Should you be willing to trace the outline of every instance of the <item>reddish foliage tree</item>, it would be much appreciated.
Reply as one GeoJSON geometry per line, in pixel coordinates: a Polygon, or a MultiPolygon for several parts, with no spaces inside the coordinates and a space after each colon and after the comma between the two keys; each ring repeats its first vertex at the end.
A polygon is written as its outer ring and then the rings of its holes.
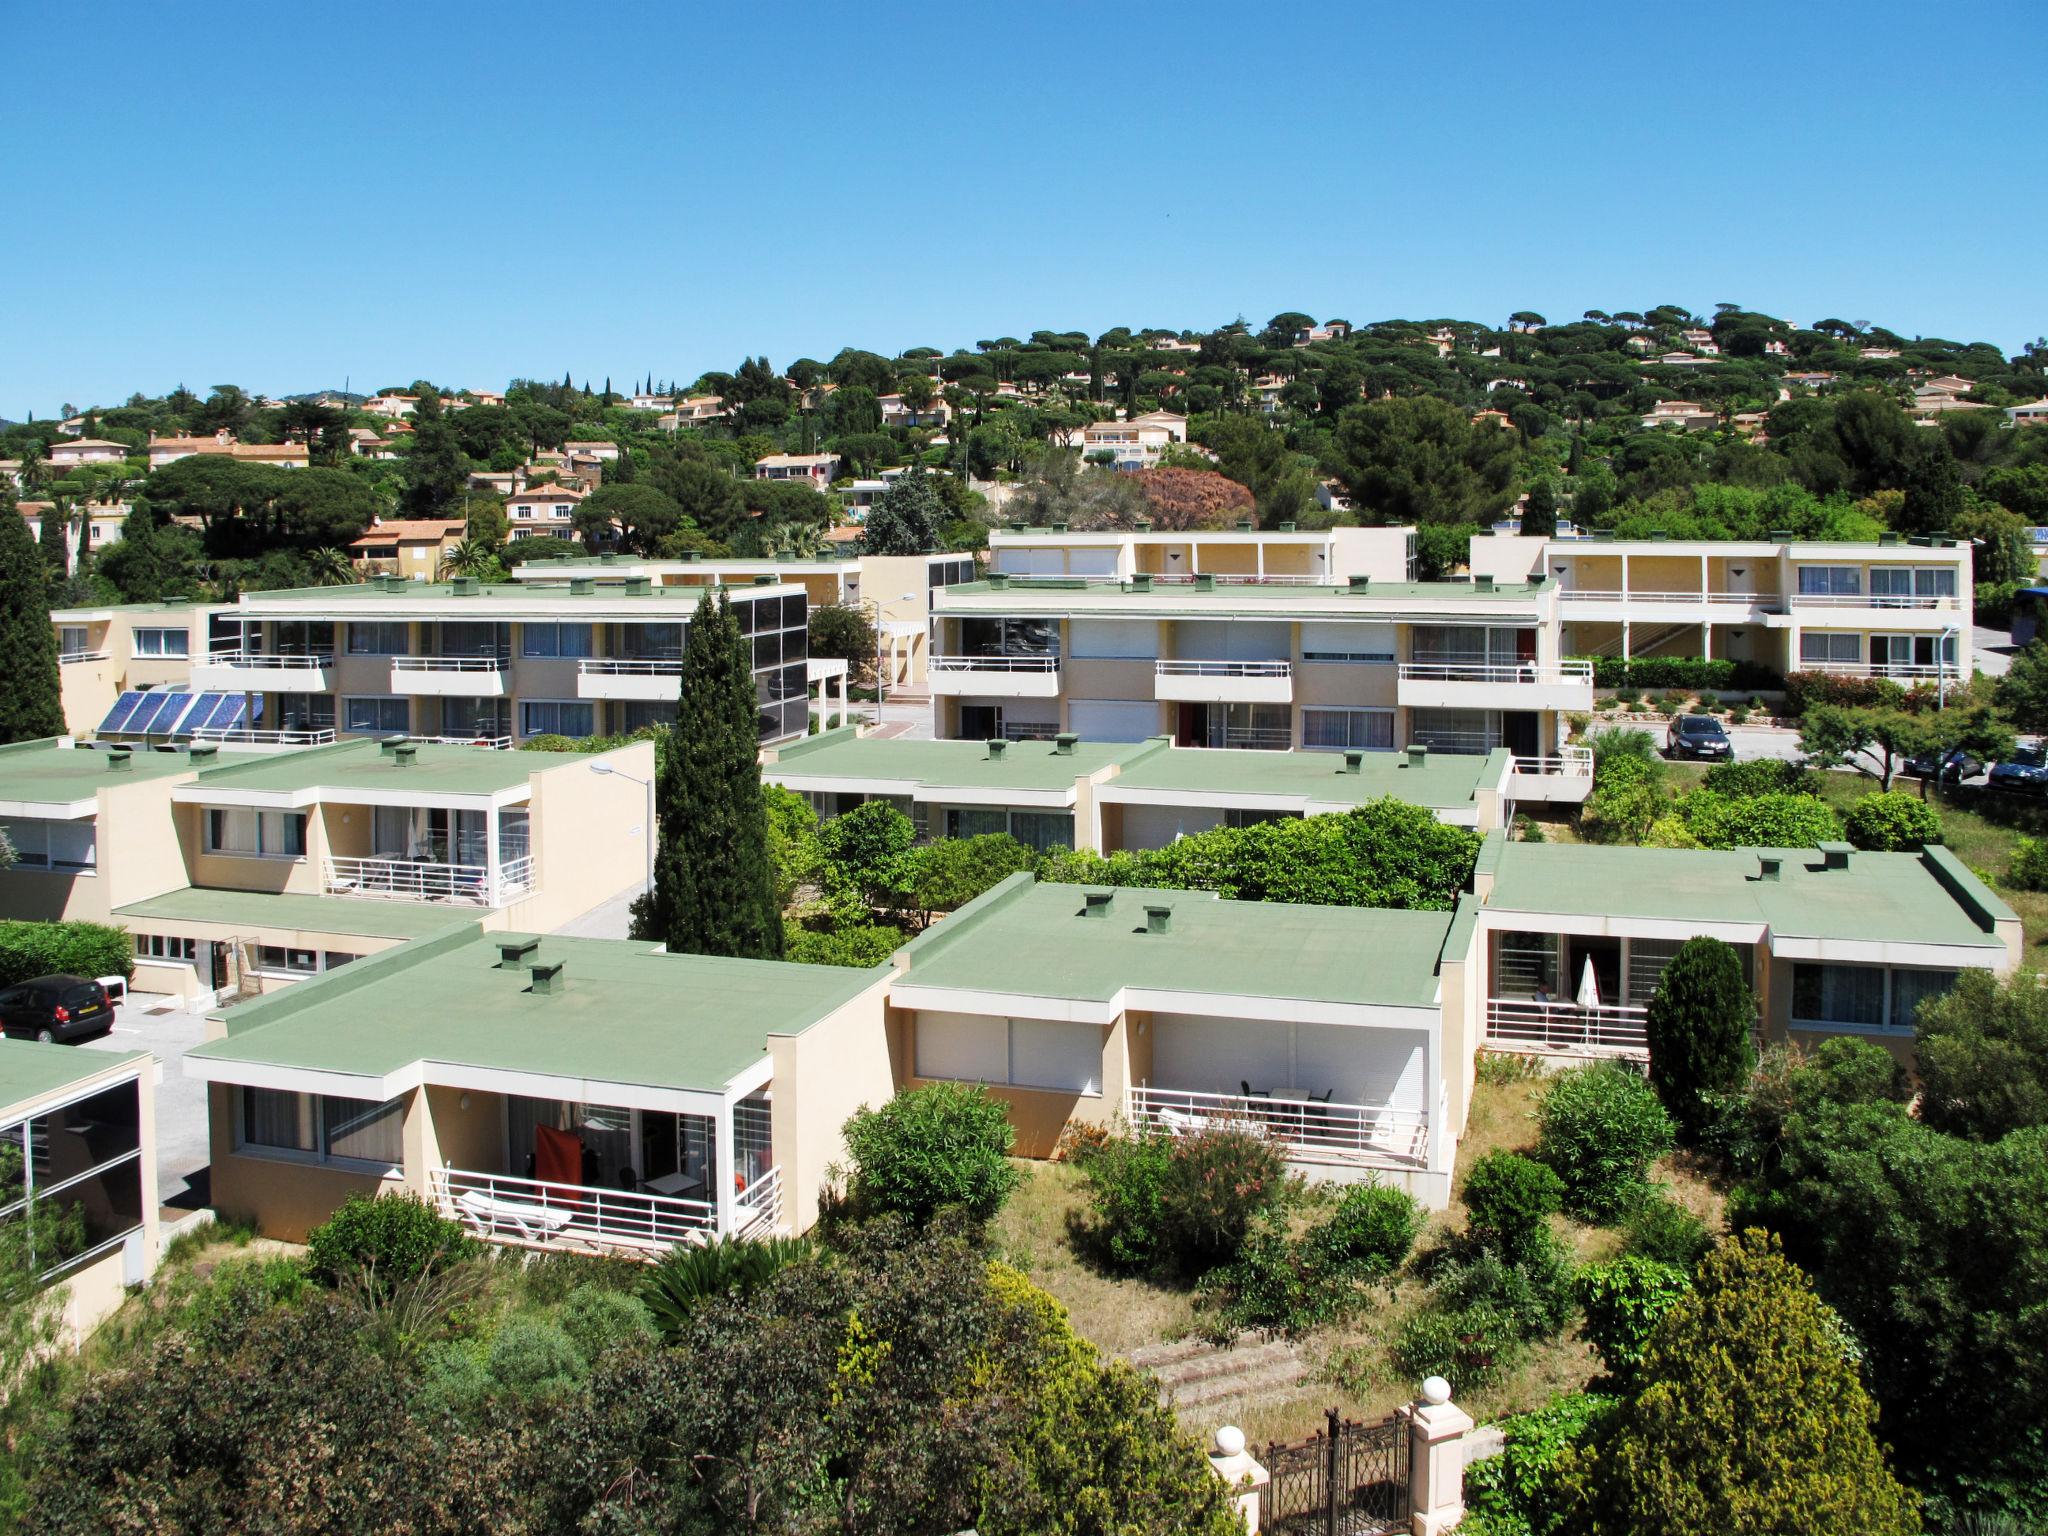
{"type": "Polygon", "coordinates": [[[1217,472],[1180,468],[1161,468],[1141,471],[1135,476],[1155,528],[1169,531],[1228,528],[1238,519],[1253,515],[1255,500],[1249,489],[1217,472]]]}

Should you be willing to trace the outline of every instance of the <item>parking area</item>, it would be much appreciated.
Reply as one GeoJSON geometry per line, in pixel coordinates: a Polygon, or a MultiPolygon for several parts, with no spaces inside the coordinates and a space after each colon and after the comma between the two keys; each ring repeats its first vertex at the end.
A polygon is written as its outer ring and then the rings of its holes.
{"type": "Polygon", "coordinates": [[[185,1052],[205,1040],[205,1014],[186,1009],[174,998],[137,992],[118,1006],[113,1031],[79,1045],[78,1049],[123,1052],[146,1048],[162,1066],[155,1094],[160,1204],[188,1208],[207,1203],[210,1158],[206,1085],[185,1076],[182,1063],[185,1052]]]}

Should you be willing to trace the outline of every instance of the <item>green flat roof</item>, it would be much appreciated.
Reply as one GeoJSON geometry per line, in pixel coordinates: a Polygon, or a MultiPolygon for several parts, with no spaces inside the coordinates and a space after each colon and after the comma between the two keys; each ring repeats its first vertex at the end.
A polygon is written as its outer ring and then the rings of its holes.
{"type": "Polygon", "coordinates": [[[0,1110],[62,1091],[117,1067],[151,1059],[148,1052],[109,1052],[64,1045],[0,1038],[0,1110]]]}
{"type": "Polygon", "coordinates": [[[780,749],[776,762],[763,768],[765,777],[806,776],[892,780],[923,786],[1056,791],[1071,788],[1076,780],[1113,763],[1133,761],[1163,749],[1163,737],[1139,743],[1077,742],[1071,754],[1060,754],[1051,741],[1010,742],[1000,759],[989,758],[987,743],[979,740],[919,740],[857,737],[852,727],[843,727],[780,749]]]}
{"type": "Polygon", "coordinates": [[[153,921],[221,923],[239,928],[261,927],[400,940],[419,938],[478,924],[484,909],[435,904],[294,893],[272,893],[187,887],[115,909],[113,918],[126,924],[153,921]]]}
{"type": "Polygon", "coordinates": [[[1515,843],[1499,842],[1495,885],[1486,903],[1489,909],[1698,922],[1763,922],[1781,937],[1981,946],[1996,944],[1989,920],[2017,920],[2014,913],[1944,848],[1920,853],[1852,852],[1847,869],[1826,869],[1819,849],[1710,850],[1515,843]],[[1760,857],[1782,861],[1777,881],[1758,879],[1760,857]]]}
{"type": "Polygon", "coordinates": [[[559,759],[538,760],[535,755],[477,746],[415,742],[413,763],[405,765],[384,752],[381,740],[363,738],[287,752],[255,756],[206,770],[198,781],[201,788],[290,794],[315,789],[340,792],[351,790],[415,790],[427,793],[484,795],[523,785],[538,768],[554,766],[559,759]]]}
{"type": "Polygon", "coordinates": [[[1104,1002],[1131,988],[1366,1005],[1430,1006],[1438,994],[1438,960],[1454,919],[1453,912],[1387,910],[1226,901],[1209,892],[1122,887],[1114,890],[1106,918],[1083,917],[1087,894],[1102,887],[1039,883],[1019,873],[910,942],[907,985],[1104,1002]],[[1147,932],[1147,906],[1171,908],[1168,933],[1147,932]]]}
{"type": "MultiPolygon", "coordinates": [[[[508,598],[517,600],[587,598],[616,604],[623,594],[613,590],[574,595],[565,588],[550,588],[536,593],[532,581],[482,585],[469,593],[458,593],[452,582],[406,581],[402,587],[369,582],[339,586],[252,591],[245,594],[247,605],[258,605],[274,600],[294,602],[317,601],[332,605],[364,598],[405,602],[427,599],[453,599],[458,605],[482,598],[508,598]]],[[[743,583],[653,588],[643,596],[649,601],[666,598],[670,607],[683,607],[679,598],[693,604],[707,591],[727,590],[736,597],[770,589],[743,583]]],[[[451,621],[460,620],[464,615],[458,606],[445,616],[451,621]]]]}
{"type": "Polygon", "coordinates": [[[542,936],[527,963],[563,963],[566,989],[556,995],[534,995],[528,968],[500,969],[499,946],[533,936],[470,930],[408,944],[224,1013],[228,1037],[193,1049],[193,1058],[381,1077],[421,1062],[715,1093],[763,1057],[770,1035],[800,1033],[875,983],[882,971],[660,953],[651,943],[542,936]]]}
{"type": "Polygon", "coordinates": [[[1469,808],[1481,783],[1497,783],[1507,767],[1505,750],[1490,755],[1429,753],[1421,765],[1411,765],[1405,753],[1366,752],[1357,773],[1347,772],[1342,753],[1319,751],[1262,752],[1224,749],[1174,748],[1149,754],[1125,765],[1106,788],[1195,794],[1270,795],[1352,804],[1388,797],[1430,809],[1469,808]]]}
{"type": "Polygon", "coordinates": [[[130,750],[127,770],[110,767],[111,753],[105,748],[60,745],[55,737],[0,746],[0,801],[54,804],[68,804],[93,797],[99,789],[185,773],[214,759],[203,757],[196,765],[185,751],[130,750]]]}
{"type": "Polygon", "coordinates": [[[175,599],[156,602],[84,604],[52,610],[51,618],[56,621],[87,613],[141,614],[145,613],[189,615],[197,607],[222,605],[203,603],[197,599],[175,599]]]}

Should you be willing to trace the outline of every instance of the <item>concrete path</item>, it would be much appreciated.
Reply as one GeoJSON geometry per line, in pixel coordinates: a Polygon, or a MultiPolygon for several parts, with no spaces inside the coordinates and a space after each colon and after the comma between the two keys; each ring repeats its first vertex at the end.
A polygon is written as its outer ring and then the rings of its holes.
{"type": "Polygon", "coordinates": [[[205,1041],[205,1013],[185,1009],[176,998],[136,992],[118,1006],[112,1032],[81,1044],[79,1049],[118,1052],[147,1049],[161,1065],[161,1079],[155,1090],[159,1204],[192,1205],[206,1202],[210,1161],[207,1084],[185,1076],[181,1063],[187,1050],[205,1041]]]}

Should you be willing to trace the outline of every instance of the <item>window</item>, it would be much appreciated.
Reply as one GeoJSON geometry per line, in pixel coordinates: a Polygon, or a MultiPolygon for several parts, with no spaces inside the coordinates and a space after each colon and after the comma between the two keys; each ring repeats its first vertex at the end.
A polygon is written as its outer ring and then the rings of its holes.
{"type": "Polygon", "coordinates": [[[1800,639],[1800,660],[1803,665],[1853,664],[1862,660],[1862,638],[1856,634],[1804,631],[1800,639]]]}
{"type": "Polygon", "coordinates": [[[305,813],[232,809],[209,809],[206,813],[205,850],[210,853],[248,857],[298,858],[305,856],[305,813]]]}
{"type": "Polygon", "coordinates": [[[20,1217],[27,1201],[78,1219],[73,1233],[57,1233],[61,1246],[32,1250],[41,1278],[53,1279],[80,1260],[104,1250],[133,1233],[142,1223],[139,1084],[132,1078],[0,1128],[0,1223],[20,1217]]]}
{"type": "Polygon", "coordinates": [[[383,1102],[303,1094],[288,1091],[245,1087],[241,1091],[237,1149],[381,1172],[395,1172],[403,1163],[402,1133],[404,1102],[401,1098],[383,1102]]]}
{"type": "Polygon", "coordinates": [[[1794,965],[1793,1012],[1794,1023],[1838,1025],[1876,1029],[1885,1026],[1886,973],[1884,967],[1810,963],[1798,963],[1794,965]]]}
{"type": "Polygon", "coordinates": [[[1304,662],[1390,664],[1396,659],[1395,630],[1393,624],[1373,622],[1316,622],[1303,622],[1301,629],[1302,658],[1304,662]]]}
{"type": "Polygon", "coordinates": [[[1861,593],[1861,573],[1856,567],[1800,566],[1797,570],[1798,594],[1805,596],[1855,596],[1861,593]]]}
{"type": "Polygon", "coordinates": [[[133,631],[133,655],[140,656],[182,657],[189,655],[189,632],[183,629],[153,628],[138,628],[133,631]]]}
{"type": "Polygon", "coordinates": [[[1876,606],[1909,606],[1915,601],[1954,597],[1957,591],[1956,572],[1953,567],[1873,567],[1870,572],[1870,590],[1876,606]]]}
{"type": "Polygon", "coordinates": [[[587,737],[595,733],[594,706],[586,702],[543,700],[528,700],[520,703],[520,734],[525,737],[546,734],[558,734],[574,738],[587,737]]]}
{"type": "Polygon", "coordinates": [[[1099,1025],[1061,1021],[1007,1019],[922,1010],[916,1024],[916,1072],[923,1078],[1005,1085],[1091,1095],[1101,1093],[1102,1029],[1099,1025]]]}
{"type": "Polygon", "coordinates": [[[343,730],[350,733],[373,734],[404,734],[410,729],[410,700],[401,697],[383,696],[345,696],[343,700],[343,730]]]}
{"type": "Polygon", "coordinates": [[[15,869],[71,873],[88,873],[96,870],[96,827],[93,821],[72,822],[11,820],[0,825],[16,852],[15,869]]]}
{"type": "Polygon", "coordinates": [[[536,658],[579,658],[592,656],[592,625],[580,623],[527,623],[522,626],[522,655],[536,658]]]}
{"type": "Polygon", "coordinates": [[[256,965],[259,970],[294,975],[314,975],[320,971],[320,956],[317,950],[265,944],[256,946],[256,965]]]}
{"type": "Polygon", "coordinates": [[[1291,745],[1290,707],[1282,704],[1236,702],[1206,705],[1206,728],[1202,744],[1212,748],[1227,749],[1285,750],[1291,745]]]}
{"type": "Polygon", "coordinates": [[[1057,847],[1071,847],[1073,842],[1073,816],[1066,812],[1011,811],[1002,808],[954,807],[945,811],[945,835],[951,839],[1005,833],[1039,853],[1057,847]]]}
{"type": "Polygon", "coordinates": [[[196,962],[198,941],[193,938],[138,933],[134,935],[134,952],[137,960],[156,960],[196,962]]]}
{"type": "Polygon", "coordinates": [[[1394,712],[1390,710],[1355,708],[1317,708],[1302,709],[1303,748],[1314,750],[1353,750],[1392,751],[1394,712]]]}
{"type": "Polygon", "coordinates": [[[1898,968],[1890,971],[1890,1001],[1887,1015],[1890,1029],[1912,1031],[1915,1027],[1918,1009],[1927,1000],[1944,995],[1955,984],[1956,972],[1898,968]]]}
{"type": "Polygon", "coordinates": [[[1118,619],[1071,618],[1068,622],[1068,638],[1071,654],[1077,658],[1154,660],[1159,656],[1159,625],[1157,621],[1118,619]]]}
{"type": "Polygon", "coordinates": [[[65,625],[59,628],[60,648],[60,655],[64,657],[73,657],[85,654],[90,648],[88,627],[65,625]]]}
{"type": "Polygon", "coordinates": [[[407,622],[384,621],[350,622],[347,627],[347,653],[353,655],[391,656],[408,654],[410,646],[410,626],[407,622]]]}

